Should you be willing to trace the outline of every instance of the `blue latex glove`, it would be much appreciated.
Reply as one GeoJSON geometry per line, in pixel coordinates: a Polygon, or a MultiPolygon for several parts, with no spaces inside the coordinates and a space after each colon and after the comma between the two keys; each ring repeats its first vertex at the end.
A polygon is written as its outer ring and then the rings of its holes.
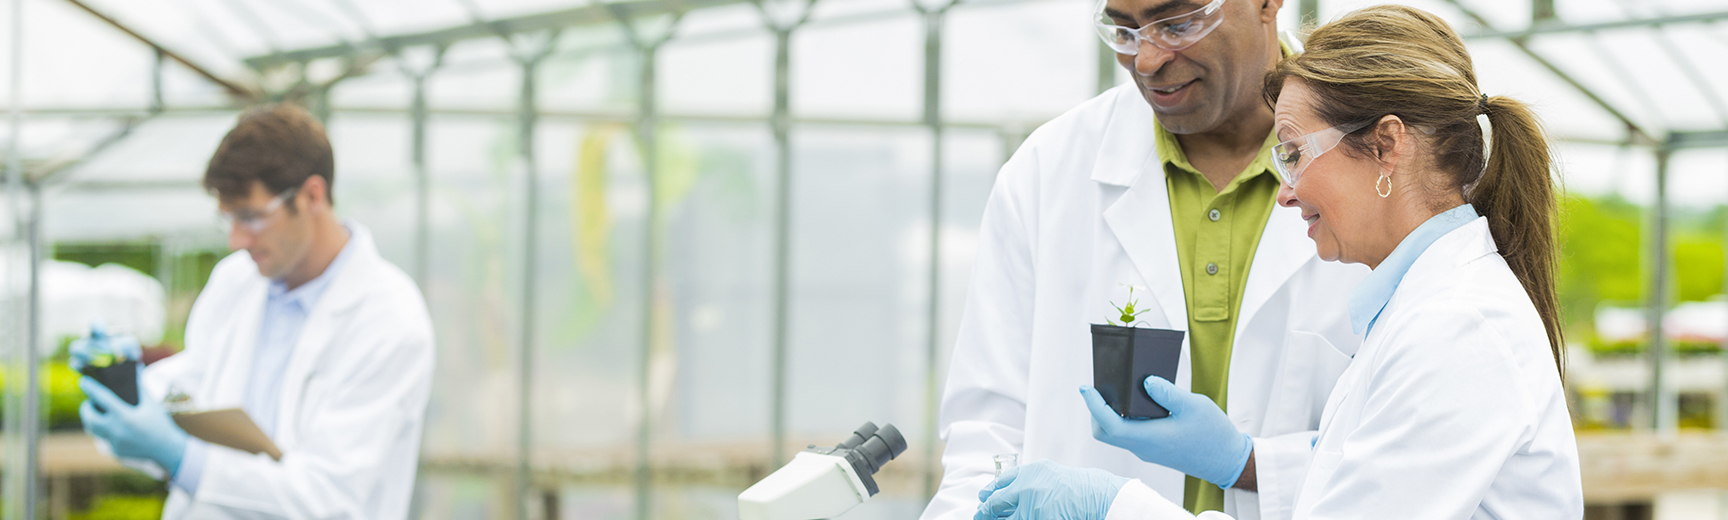
{"type": "Polygon", "coordinates": [[[1149,376],[1142,384],[1152,400],[1170,411],[1169,417],[1154,419],[1125,419],[1115,413],[1094,388],[1085,385],[1080,389],[1093,418],[1093,436],[1098,440],[1130,451],[1143,461],[1165,466],[1207,481],[1226,489],[1234,485],[1244,469],[1253,448],[1251,437],[1237,430],[1227,415],[1208,397],[1183,390],[1161,377],[1149,376]]]}
{"type": "MultiPolygon", "coordinates": [[[[87,376],[80,379],[79,386],[88,397],[80,407],[80,415],[85,432],[108,442],[117,457],[146,459],[155,461],[162,466],[170,477],[176,475],[190,436],[175,424],[166,409],[154,399],[141,395],[139,405],[133,406],[121,399],[100,383],[87,376]],[[97,411],[95,405],[100,405],[106,412],[97,411]]],[[[143,380],[142,368],[140,364],[138,379],[143,380]]]]}
{"type": "Polygon", "coordinates": [[[69,347],[69,366],[75,371],[80,371],[95,355],[104,354],[123,356],[128,359],[140,360],[142,355],[141,346],[137,339],[126,335],[115,336],[108,333],[105,327],[99,324],[92,324],[90,334],[72,342],[69,347]]]}
{"type": "Polygon", "coordinates": [[[1009,469],[979,493],[981,504],[973,520],[1015,519],[1062,520],[1098,520],[1104,518],[1118,493],[1130,480],[1099,469],[1069,467],[1046,460],[1041,460],[1030,464],[1009,469]]]}

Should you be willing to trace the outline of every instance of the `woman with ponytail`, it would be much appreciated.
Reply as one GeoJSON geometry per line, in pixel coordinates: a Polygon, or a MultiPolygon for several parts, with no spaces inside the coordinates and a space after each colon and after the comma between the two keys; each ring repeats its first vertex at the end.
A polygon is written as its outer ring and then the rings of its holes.
{"type": "MultiPolygon", "coordinates": [[[[1365,337],[1322,411],[1311,460],[1257,460],[1248,452],[1240,479],[1252,482],[1255,466],[1306,464],[1306,477],[1288,510],[1293,518],[1405,519],[1522,518],[1582,518],[1583,504],[1577,451],[1562,384],[1562,342],[1555,291],[1554,186],[1549,146],[1531,110],[1518,100],[1481,93],[1465,45],[1449,25],[1430,13],[1403,6],[1378,6],[1357,11],[1314,31],[1304,52],[1283,59],[1265,79],[1265,95],[1275,112],[1274,162],[1284,182],[1277,197],[1281,205],[1300,208],[1322,260],[1365,264],[1373,270],[1348,300],[1353,328],[1365,337]]],[[[1145,485],[1102,472],[1039,462],[1007,472],[982,493],[978,518],[1194,518],[1190,513],[1145,485]]],[[[1169,438],[1161,419],[1126,420],[1091,402],[1095,437],[1144,457],[1162,448],[1136,439],[1169,438]]],[[[1144,382],[1149,395],[1176,415],[1188,413],[1220,418],[1190,435],[1233,439],[1243,437],[1210,401],[1153,377],[1144,382]]],[[[1205,511],[1199,518],[1227,518],[1226,514],[1205,511]]]]}

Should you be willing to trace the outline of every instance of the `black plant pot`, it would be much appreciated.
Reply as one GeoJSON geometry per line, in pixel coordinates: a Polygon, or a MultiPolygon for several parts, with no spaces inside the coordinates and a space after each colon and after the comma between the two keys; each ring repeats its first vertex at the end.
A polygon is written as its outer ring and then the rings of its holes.
{"type": "MultiPolygon", "coordinates": [[[[138,361],[129,359],[102,367],[86,365],[80,371],[83,375],[87,375],[109,389],[128,404],[136,406],[139,402],[137,379],[137,370],[138,361]]],[[[98,405],[97,410],[106,412],[98,405]]]]}
{"type": "Polygon", "coordinates": [[[1155,375],[1175,382],[1185,331],[1092,324],[1091,329],[1093,346],[1094,387],[1119,416],[1134,419],[1147,419],[1168,417],[1168,411],[1150,399],[1143,387],[1143,381],[1149,376],[1155,375]]]}

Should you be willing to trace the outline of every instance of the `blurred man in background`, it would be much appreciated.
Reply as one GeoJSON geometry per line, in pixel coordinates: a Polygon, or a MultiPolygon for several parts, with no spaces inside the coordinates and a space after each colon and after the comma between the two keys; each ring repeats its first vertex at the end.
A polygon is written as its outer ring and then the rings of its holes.
{"type": "MultiPolygon", "coordinates": [[[[172,482],[164,517],[231,518],[252,517],[399,519],[407,516],[434,364],[433,332],[423,297],[411,279],[380,256],[366,227],[337,218],[332,205],[333,155],[322,125],[303,109],[281,103],[247,110],[222,142],[209,163],[202,183],[218,200],[234,253],[219,263],[192,308],[187,325],[184,351],[141,370],[139,404],[132,407],[90,377],[80,381],[89,398],[80,410],[86,431],[107,443],[119,459],[172,482]],[[197,410],[241,407],[282,452],[280,460],[205,442],[186,434],[172,419],[160,400],[170,394],[187,396],[197,410]]],[[[73,346],[73,365],[136,345],[119,338],[92,336],[73,346]]]]}

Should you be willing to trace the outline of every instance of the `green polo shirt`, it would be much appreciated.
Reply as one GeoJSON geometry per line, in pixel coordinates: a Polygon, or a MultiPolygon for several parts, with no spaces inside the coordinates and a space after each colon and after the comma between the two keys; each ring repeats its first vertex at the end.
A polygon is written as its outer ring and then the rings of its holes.
{"type": "MultiPolygon", "coordinates": [[[[1193,391],[1209,397],[1222,408],[1226,407],[1227,387],[1233,339],[1244,290],[1257,245],[1276,202],[1279,181],[1272,169],[1270,147],[1278,142],[1270,132],[1256,159],[1220,192],[1189,162],[1175,135],[1160,126],[1156,130],[1156,148],[1165,170],[1178,258],[1187,305],[1193,391]]],[[[1207,510],[1223,510],[1223,489],[1192,476],[1186,479],[1184,506],[1195,514],[1207,510]]]]}

